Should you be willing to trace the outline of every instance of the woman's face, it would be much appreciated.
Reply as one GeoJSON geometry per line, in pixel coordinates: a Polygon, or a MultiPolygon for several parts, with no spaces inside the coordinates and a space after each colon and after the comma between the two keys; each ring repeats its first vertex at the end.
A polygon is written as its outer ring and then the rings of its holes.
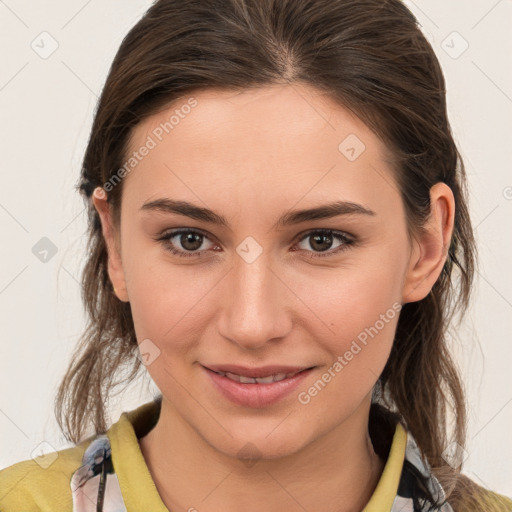
{"type": "Polygon", "coordinates": [[[353,114],[311,89],[297,85],[269,87],[242,92],[202,91],[145,120],[134,130],[129,153],[138,163],[124,176],[120,239],[120,259],[110,251],[109,272],[119,298],[130,302],[138,341],[149,372],[172,412],[210,444],[226,454],[236,454],[247,445],[266,458],[293,453],[356,416],[367,414],[371,392],[389,356],[401,304],[421,298],[410,293],[428,294],[429,282],[412,292],[419,247],[408,239],[403,205],[383,143],[353,114]],[[279,383],[237,383],[206,368],[225,369],[226,364],[255,369],[277,365],[290,368],[262,368],[260,376],[311,369],[279,383]],[[320,209],[316,214],[298,213],[320,209]]]}

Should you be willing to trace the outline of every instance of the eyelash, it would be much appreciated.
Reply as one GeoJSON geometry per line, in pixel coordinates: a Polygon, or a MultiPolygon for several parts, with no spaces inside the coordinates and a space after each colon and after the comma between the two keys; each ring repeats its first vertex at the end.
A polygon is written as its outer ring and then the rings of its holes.
{"type": "MultiPolygon", "coordinates": [[[[334,250],[329,250],[322,253],[318,253],[311,251],[306,251],[315,254],[310,258],[323,257],[330,257],[349,249],[352,246],[356,244],[356,240],[354,238],[343,233],[327,229],[315,229],[317,230],[312,230],[303,235],[294,243],[298,243],[316,234],[333,236],[332,237],[344,243],[334,250]]],[[[189,234],[191,233],[199,235],[205,238],[209,237],[200,231],[193,229],[184,228],[168,232],[162,236],[156,238],[156,241],[161,242],[166,250],[179,257],[187,258],[188,257],[200,257],[207,250],[196,252],[184,251],[178,250],[171,245],[170,240],[176,236],[184,233],[189,234]]]]}

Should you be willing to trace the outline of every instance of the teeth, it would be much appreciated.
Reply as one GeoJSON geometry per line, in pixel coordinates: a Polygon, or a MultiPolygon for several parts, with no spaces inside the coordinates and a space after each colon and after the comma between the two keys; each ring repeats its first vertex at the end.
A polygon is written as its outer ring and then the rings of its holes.
{"type": "MultiPolygon", "coordinates": [[[[235,376],[239,382],[244,383],[256,383],[257,381],[257,379],[243,376],[235,376]]],[[[234,374],[229,374],[228,372],[228,375],[231,379],[234,374]]]]}
{"type": "Polygon", "coordinates": [[[253,378],[235,374],[230,372],[223,372],[219,371],[215,373],[217,373],[228,378],[233,381],[242,383],[247,384],[252,384],[256,383],[267,384],[274,382],[278,382],[295,375],[297,372],[288,374],[280,373],[272,375],[265,377],[257,378],[253,378]]]}
{"type": "Polygon", "coordinates": [[[255,378],[256,382],[265,384],[274,382],[274,376],[272,375],[269,376],[260,378],[255,378]]]}

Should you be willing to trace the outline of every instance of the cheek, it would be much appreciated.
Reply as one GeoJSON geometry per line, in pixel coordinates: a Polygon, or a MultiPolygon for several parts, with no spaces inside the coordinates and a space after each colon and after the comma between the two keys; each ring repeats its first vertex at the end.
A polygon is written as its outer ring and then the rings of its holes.
{"type": "Polygon", "coordinates": [[[185,267],[175,268],[168,262],[162,262],[162,256],[158,258],[146,258],[145,263],[125,261],[129,278],[128,290],[135,332],[142,355],[146,351],[150,353],[151,360],[146,366],[148,372],[160,390],[164,390],[175,397],[182,391],[185,380],[183,373],[183,364],[195,348],[200,338],[201,324],[205,319],[201,312],[202,305],[201,300],[207,293],[207,286],[194,279],[189,270],[184,272],[185,267]]]}
{"type": "Polygon", "coordinates": [[[125,257],[124,266],[130,303],[135,329],[139,342],[148,337],[166,353],[186,351],[190,344],[190,340],[196,339],[208,318],[206,310],[208,299],[218,277],[212,273],[202,271],[203,278],[198,279],[198,271],[194,269],[194,265],[175,265],[168,259],[161,248],[142,246],[138,247],[134,245],[131,251],[127,249],[126,254],[135,254],[139,257],[125,257]]]}
{"type": "Polygon", "coordinates": [[[327,334],[336,339],[347,340],[355,337],[366,328],[372,326],[384,315],[392,319],[400,305],[402,274],[402,263],[394,256],[387,257],[382,251],[377,258],[369,258],[365,261],[352,262],[348,265],[338,268],[322,269],[323,274],[318,271],[298,274],[290,278],[294,284],[293,289],[303,301],[304,305],[301,309],[308,318],[315,319],[318,326],[323,326],[327,334]]]}
{"type": "Polygon", "coordinates": [[[360,276],[345,279],[341,284],[310,295],[310,304],[315,305],[311,308],[320,312],[323,325],[329,326],[329,333],[325,334],[325,328],[317,329],[316,343],[327,355],[316,379],[300,390],[299,402],[319,411],[327,409],[325,422],[331,413],[340,420],[356,409],[373,388],[388,360],[401,308],[398,293],[399,286],[393,283],[389,272],[369,272],[364,278],[360,276]]]}
{"type": "Polygon", "coordinates": [[[366,251],[367,257],[359,259],[343,268],[327,269],[330,278],[320,278],[318,273],[296,281],[301,284],[297,294],[307,298],[307,318],[311,318],[308,326],[314,330],[316,342],[327,355],[323,370],[328,372],[324,379],[334,382],[328,385],[335,401],[341,400],[347,404],[352,398],[355,402],[370,391],[388,360],[401,308],[401,284],[405,260],[390,246],[381,246],[379,251],[366,251]]]}

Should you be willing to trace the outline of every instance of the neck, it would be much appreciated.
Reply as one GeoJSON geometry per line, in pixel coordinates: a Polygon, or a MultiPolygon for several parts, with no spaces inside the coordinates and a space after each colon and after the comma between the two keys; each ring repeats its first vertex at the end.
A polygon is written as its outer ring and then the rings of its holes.
{"type": "Polygon", "coordinates": [[[170,511],[184,510],[199,511],[207,509],[211,512],[257,511],[282,512],[283,507],[288,511],[321,510],[325,512],[354,512],[362,510],[370,498],[378,482],[385,463],[375,454],[368,432],[369,402],[361,411],[357,411],[343,423],[294,454],[272,459],[262,458],[251,464],[221,452],[211,445],[192,428],[164,398],[158,423],[147,435],[139,439],[141,450],[161,498],[170,511]]]}

